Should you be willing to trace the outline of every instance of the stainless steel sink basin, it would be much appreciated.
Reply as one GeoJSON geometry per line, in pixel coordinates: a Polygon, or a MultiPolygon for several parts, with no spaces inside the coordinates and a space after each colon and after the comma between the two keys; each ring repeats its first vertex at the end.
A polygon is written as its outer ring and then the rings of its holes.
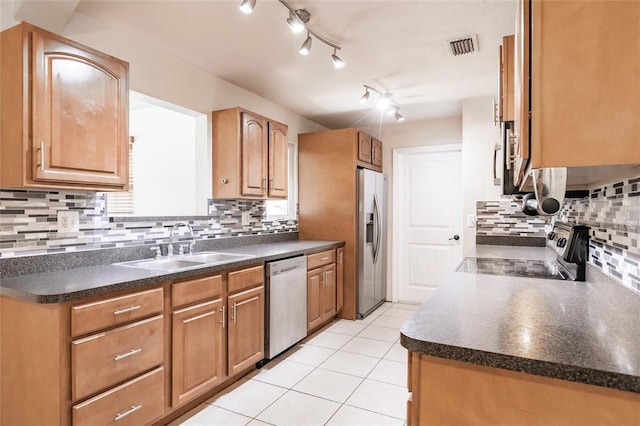
{"type": "Polygon", "coordinates": [[[157,258],[116,263],[116,265],[145,269],[158,270],[169,272],[213,266],[254,257],[253,255],[236,254],[217,252],[203,252],[199,253],[191,254],[167,258],[157,258]]]}

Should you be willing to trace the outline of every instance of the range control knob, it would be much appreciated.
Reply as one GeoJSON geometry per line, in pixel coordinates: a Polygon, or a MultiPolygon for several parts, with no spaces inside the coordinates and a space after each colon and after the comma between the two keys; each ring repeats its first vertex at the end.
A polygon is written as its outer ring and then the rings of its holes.
{"type": "Polygon", "coordinates": [[[566,238],[560,238],[557,242],[557,246],[561,248],[565,247],[567,242],[566,238]]]}
{"type": "Polygon", "coordinates": [[[554,232],[549,232],[547,236],[548,239],[550,240],[554,240],[556,236],[556,233],[554,232]]]}

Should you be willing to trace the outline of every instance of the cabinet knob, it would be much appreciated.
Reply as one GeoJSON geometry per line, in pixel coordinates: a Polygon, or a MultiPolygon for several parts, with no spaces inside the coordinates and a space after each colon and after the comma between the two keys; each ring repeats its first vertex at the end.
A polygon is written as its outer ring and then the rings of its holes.
{"type": "Polygon", "coordinates": [[[228,179],[224,178],[220,180],[221,185],[222,184],[226,184],[228,183],[228,179]]]}

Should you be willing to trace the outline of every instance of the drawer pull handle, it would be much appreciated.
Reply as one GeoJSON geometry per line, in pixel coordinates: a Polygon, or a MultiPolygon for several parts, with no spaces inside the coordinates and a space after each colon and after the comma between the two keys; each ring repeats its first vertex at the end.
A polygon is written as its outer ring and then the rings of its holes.
{"type": "Polygon", "coordinates": [[[116,361],[132,356],[141,352],[142,352],[142,349],[138,348],[140,349],[133,349],[130,351],[124,354],[120,354],[115,356],[114,359],[116,361]]]}
{"type": "Polygon", "coordinates": [[[133,306],[126,308],[114,311],[113,313],[114,315],[118,315],[134,311],[141,308],[140,304],[135,306],[133,306]]]}
{"type": "Polygon", "coordinates": [[[329,259],[329,257],[324,257],[319,260],[324,261],[330,260],[329,259]]]}
{"type": "Polygon", "coordinates": [[[221,312],[222,313],[221,318],[220,324],[221,322],[222,326],[223,330],[225,327],[225,307],[223,304],[221,312]]]}
{"type": "Polygon", "coordinates": [[[117,413],[115,417],[115,421],[121,420],[123,418],[141,409],[142,407],[142,405],[134,405],[136,406],[131,406],[131,408],[125,412],[123,413],[117,413]]]}

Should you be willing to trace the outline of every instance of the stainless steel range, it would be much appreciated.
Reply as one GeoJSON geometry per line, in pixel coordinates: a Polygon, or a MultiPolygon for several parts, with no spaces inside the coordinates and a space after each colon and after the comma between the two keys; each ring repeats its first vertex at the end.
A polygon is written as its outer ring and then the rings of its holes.
{"type": "Polygon", "coordinates": [[[586,281],[586,264],[588,260],[589,230],[588,226],[573,225],[563,222],[556,222],[552,231],[547,236],[547,246],[556,252],[556,260],[535,260],[515,259],[481,258],[469,257],[464,259],[456,271],[485,274],[566,280],[579,281],[586,281]]]}

